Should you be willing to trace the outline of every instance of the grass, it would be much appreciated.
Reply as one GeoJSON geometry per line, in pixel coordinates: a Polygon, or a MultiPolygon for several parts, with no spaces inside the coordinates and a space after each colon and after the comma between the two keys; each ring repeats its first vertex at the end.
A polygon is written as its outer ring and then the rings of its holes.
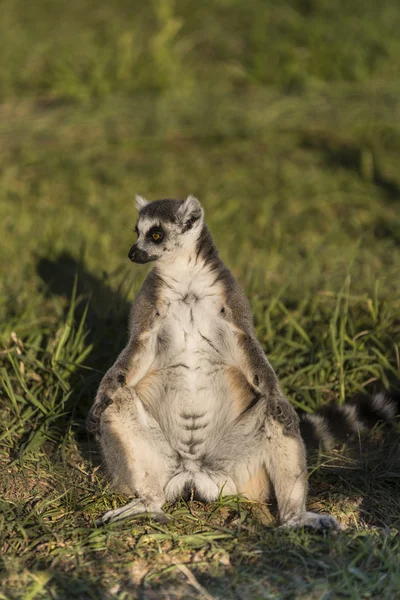
{"type": "Polygon", "coordinates": [[[99,528],[94,521],[102,512],[125,500],[110,491],[93,444],[87,437],[83,423],[101,377],[125,342],[128,307],[147,270],[130,264],[126,256],[134,236],[133,194],[140,193],[152,199],[196,193],[205,206],[207,219],[223,258],[243,285],[252,303],[257,334],[294,406],[310,412],[328,401],[344,402],[358,391],[381,385],[398,393],[400,368],[399,349],[400,187],[399,12],[396,2],[265,1],[200,3],[158,0],[134,8],[130,2],[23,2],[4,0],[0,5],[0,141],[3,155],[0,166],[0,313],[1,317],[0,490],[0,599],[126,598],[310,599],[400,597],[400,483],[399,426],[378,429],[328,455],[310,461],[310,507],[333,514],[347,527],[344,532],[331,536],[276,530],[269,510],[233,497],[210,505],[180,502],[167,508],[172,519],[165,527],[141,518],[99,528]]]}

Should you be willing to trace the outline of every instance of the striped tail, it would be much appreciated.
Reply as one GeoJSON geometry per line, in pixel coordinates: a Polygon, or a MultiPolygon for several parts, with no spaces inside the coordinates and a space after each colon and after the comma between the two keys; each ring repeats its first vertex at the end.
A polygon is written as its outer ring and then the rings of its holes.
{"type": "Polygon", "coordinates": [[[379,392],[372,395],[359,395],[342,406],[333,404],[322,406],[314,414],[300,413],[300,430],[307,449],[320,449],[324,451],[329,451],[342,442],[346,441],[350,436],[372,428],[380,422],[392,422],[400,412],[400,398],[385,392],[379,392]]]}

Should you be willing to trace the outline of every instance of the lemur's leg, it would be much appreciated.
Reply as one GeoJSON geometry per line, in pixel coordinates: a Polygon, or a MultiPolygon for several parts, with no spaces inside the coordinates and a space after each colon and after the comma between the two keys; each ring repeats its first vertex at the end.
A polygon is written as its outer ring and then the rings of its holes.
{"type": "Polygon", "coordinates": [[[266,434],[264,461],[267,472],[273,486],[278,506],[280,522],[283,527],[311,527],[316,529],[339,528],[337,521],[332,517],[306,511],[308,484],[305,447],[299,435],[286,435],[281,424],[267,417],[265,428],[266,434]]]}
{"type": "Polygon", "coordinates": [[[116,489],[129,496],[137,497],[123,507],[109,511],[99,520],[103,523],[120,519],[133,515],[143,513],[150,513],[152,517],[158,520],[168,520],[161,508],[165,502],[164,488],[174,468],[174,457],[157,424],[144,409],[143,405],[133,388],[125,387],[115,394],[113,401],[104,411],[100,420],[98,437],[103,457],[107,470],[116,489]]]}
{"type": "Polygon", "coordinates": [[[258,502],[266,502],[270,495],[271,482],[265,466],[259,456],[254,456],[249,460],[244,462],[236,467],[235,472],[232,478],[236,484],[237,492],[250,500],[258,502]]]}
{"type": "Polygon", "coordinates": [[[338,524],[334,518],[306,511],[306,503],[308,486],[305,450],[301,438],[297,435],[291,435],[285,434],[282,425],[268,416],[262,425],[263,433],[261,439],[258,435],[253,451],[248,458],[235,467],[232,477],[236,484],[238,492],[250,500],[265,502],[269,499],[271,487],[274,489],[279,515],[280,524],[285,527],[312,527],[316,529],[339,528],[338,524]]]}
{"type": "MultiPolygon", "coordinates": [[[[278,380],[261,347],[256,338],[249,334],[239,334],[236,361],[254,391],[254,399],[247,409],[251,411],[257,410],[259,415],[265,414],[261,427],[264,431],[264,442],[257,442],[255,449],[255,463],[265,465],[268,478],[259,476],[257,484],[259,493],[265,483],[265,490],[269,479],[274,489],[277,501],[281,525],[295,527],[306,526],[316,528],[339,527],[335,519],[328,516],[307,512],[305,508],[308,488],[307,481],[306,454],[304,445],[300,435],[298,417],[294,409],[282,393],[278,380]]],[[[246,492],[246,488],[251,482],[242,481],[239,490],[246,492]]],[[[245,409],[242,418],[249,417],[245,409]]]]}

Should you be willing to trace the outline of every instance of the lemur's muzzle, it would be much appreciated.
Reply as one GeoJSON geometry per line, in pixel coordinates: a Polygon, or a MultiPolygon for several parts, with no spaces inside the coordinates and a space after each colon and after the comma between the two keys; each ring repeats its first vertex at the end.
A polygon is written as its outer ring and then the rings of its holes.
{"type": "Polygon", "coordinates": [[[131,247],[131,248],[128,254],[129,259],[133,262],[140,264],[143,264],[153,260],[155,260],[156,257],[150,255],[145,251],[138,248],[136,244],[131,247]]]}

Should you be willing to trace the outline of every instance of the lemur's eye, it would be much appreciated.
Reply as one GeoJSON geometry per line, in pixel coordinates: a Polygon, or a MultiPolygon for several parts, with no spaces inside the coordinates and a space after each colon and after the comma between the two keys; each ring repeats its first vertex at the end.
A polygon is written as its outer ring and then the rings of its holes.
{"type": "Polygon", "coordinates": [[[161,227],[156,225],[149,230],[146,235],[147,239],[156,243],[161,243],[164,237],[164,233],[161,227]]]}

